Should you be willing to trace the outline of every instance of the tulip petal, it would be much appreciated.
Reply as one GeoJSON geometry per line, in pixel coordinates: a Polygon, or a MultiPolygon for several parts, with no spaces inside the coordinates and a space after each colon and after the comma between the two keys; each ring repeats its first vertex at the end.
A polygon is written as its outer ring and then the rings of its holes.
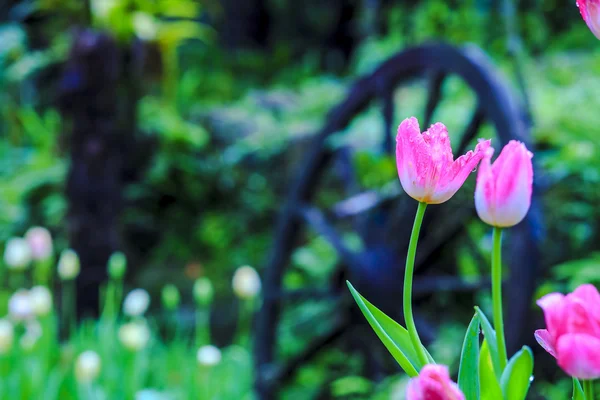
{"type": "Polygon", "coordinates": [[[600,339],[591,335],[583,334],[565,334],[558,339],[557,346],[557,358],[559,366],[567,373],[572,376],[581,379],[595,379],[600,377],[600,339]]]}
{"type": "Polygon", "coordinates": [[[582,17],[594,35],[600,40],[600,5],[597,0],[577,0],[577,5],[580,11],[582,17]]]}
{"type": "Polygon", "coordinates": [[[580,300],[581,302],[586,308],[591,315],[592,315],[596,322],[600,323],[600,308],[597,306],[600,305],[600,294],[595,286],[591,284],[583,284],[577,288],[567,297],[572,297],[580,300]]]}
{"type": "Polygon", "coordinates": [[[475,193],[475,204],[478,215],[485,223],[494,226],[496,225],[495,216],[495,186],[496,182],[491,165],[491,158],[494,152],[494,148],[490,147],[485,152],[478,169],[475,193]]]}
{"type": "Polygon", "coordinates": [[[437,204],[445,202],[453,196],[464,183],[467,178],[484,156],[491,143],[491,140],[485,140],[478,143],[474,151],[470,151],[456,159],[452,164],[448,166],[439,183],[434,197],[430,204],[437,204]]]}
{"type": "Polygon", "coordinates": [[[537,301],[537,304],[543,309],[547,329],[551,336],[556,339],[567,329],[564,325],[566,306],[565,296],[560,293],[551,293],[544,296],[537,301]]]}
{"type": "Polygon", "coordinates": [[[416,118],[412,117],[404,120],[400,125],[397,132],[396,159],[398,172],[402,187],[407,194],[419,201],[425,201],[428,193],[433,190],[423,185],[421,177],[427,175],[430,161],[429,147],[425,142],[421,134],[419,124],[416,118]]]}
{"type": "Polygon", "coordinates": [[[540,329],[536,330],[534,335],[538,343],[551,355],[556,358],[556,350],[554,346],[554,340],[550,334],[546,329],[540,329]]]}

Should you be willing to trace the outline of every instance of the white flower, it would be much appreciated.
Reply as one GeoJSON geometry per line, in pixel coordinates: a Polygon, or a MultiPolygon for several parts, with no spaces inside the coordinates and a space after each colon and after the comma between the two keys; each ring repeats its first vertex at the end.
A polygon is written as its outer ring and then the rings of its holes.
{"type": "Polygon", "coordinates": [[[53,250],[53,245],[52,238],[50,232],[46,228],[40,227],[33,227],[28,230],[25,235],[25,238],[29,246],[31,251],[31,255],[34,260],[44,261],[48,259],[52,256],[53,250]]]}
{"type": "Polygon", "coordinates": [[[130,317],[138,317],[143,315],[147,310],[149,306],[150,302],[150,296],[146,290],[138,288],[133,290],[129,292],[124,301],[123,306],[123,310],[124,314],[130,317]]]}
{"type": "Polygon", "coordinates": [[[157,35],[158,31],[158,26],[154,18],[150,15],[146,13],[142,12],[135,12],[133,16],[133,24],[134,30],[137,36],[141,39],[147,41],[151,41],[155,39],[157,35]]]}
{"type": "Polygon", "coordinates": [[[175,398],[170,396],[169,395],[154,389],[144,389],[137,392],[136,392],[135,396],[135,400],[171,400],[175,398]]]}
{"type": "Polygon", "coordinates": [[[50,291],[47,287],[43,286],[34,286],[29,292],[30,300],[34,314],[38,316],[44,316],[49,314],[52,309],[53,302],[52,295],[50,291]]]}
{"type": "Polygon", "coordinates": [[[21,336],[20,340],[20,344],[23,350],[28,351],[32,350],[42,335],[42,327],[40,323],[36,320],[31,320],[26,323],[25,328],[25,333],[21,336]]]}
{"type": "Polygon", "coordinates": [[[10,351],[13,345],[14,339],[14,328],[11,322],[7,319],[2,318],[4,319],[0,319],[0,354],[5,354],[10,351]]]}
{"type": "Polygon", "coordinates": [[[23,270],[27,268],[31,262],[32,256],[30,247],[26,240],[22,238],[16,238],[16,237],[8,240],[5,247],[4,256],[4,262],[9,269],[16,270],[23,270]]]}
{"type": "Polygon", "coordinates": [[[85,383],[90,382],[97,378],[100,373],[101,367],[101,360],[98,354],[91,350],[87,350],[79,355],[76,361],[75,370],[75,375],[79,383],[85,383]]]}
{"type": "Polygon", "coordinates": [[[212,345],[206,345],[199,348],[197,352],[197,362],[202,366],[208,366],[206,367],[214,366],[220,363],[222,357],[221,352],[218,348],[212,345]]]}
{"type": "Polygon", "coordinates": [[[250,299],[255,297],[261,290],[261,283],[260,278],[255,269],[249,266],[243,266],[238,268],[235,272],[232,283],[234,293],[241,299],[250,299]]]}
{"type": "Polygon", "coordinates": [[[58,264],[58,273],[59,277],[63,280],[70,280],[75,279],[78,275],[80,271],[80,263],[79,258],[76,252],[71,249],[67,249],[62,252],[58,264]]]}
{"type": "Polygon", "coordinates": [[[9,300],[9,314],[11,318],[15,321],[20,321],[30,319],[34,315],[32,302],[28,291],[24,289],[20,289],[11,296],[9,300]]]}
{"type": "Polygon", "coordinates": [[[118,336],[120,341],[124,347],[132,351],[139,351],[146,347],[150,338],[150,331],[147,325],[144,321],[134,321],[125,324],[119,328],[118,336]]]}

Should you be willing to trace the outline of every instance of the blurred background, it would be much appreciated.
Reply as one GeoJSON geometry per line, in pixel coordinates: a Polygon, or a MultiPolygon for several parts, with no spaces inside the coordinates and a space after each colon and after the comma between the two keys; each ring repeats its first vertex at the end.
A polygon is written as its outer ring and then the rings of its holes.
{"type": "MultiPolygon", "coordinates": [[[[539,203],[535,214],[536,270],[531,270],[536,289],[523,303],[531,313],[531,327],[543,327],[543,319],[534,302],[540,296],[554,290],[567,291],[584,282],[600,283],[600,208],[600,135],[600,45],[582,21],[574,1],[544,0],[462,0],[450,1],[334,0],[330,1],[238,0],[2,0],[0,10],[0,244],[36,225],[49,229],[57,252],[72,247],[81,258],[81,273],[77,280],[77,313],[81,318],[98,315],[98,288],[107,279],[106,264],[115,250],[124,252],[129,260],[125,288],[144,287],[156,298],[168,281],[181,291],[181,305],[175,314],[182,327],[193,325],[193,282],[207,276],[215,289],[209,326],[215,346],[224,348],[235,342],[254,361],[253,332],[265,333],[255,318],[240,326],[244,304],[233,294],[232,277],[238,266],[251,265],[264,278],[276,243],[275,227],[310,150],[315,150],[314,135],[322,129],[332,109],[345,99],[354,83],[396,53],[434,41],[443,41],[462,49],[480,49],[515,100],[535,155],[539,203]],[[248,339],[236,342],[240,329],[248,339]]],[[[364,349],[326,344],[282,381],[280,398],[402,398],[406,378],[392,369],[372,375],[364,349]]],[[[490,306],[485,285],[455,297],[451,289],[424,298],[421,304],[434,356],[457,370],[458,355],[473,303],[490,306]]],[[[397,182],[393,156],[369,150],[369,138],[385,135],[381,114],[369,107],[342,130],[353,148],[348,161],[363,187],[382,189],[388,181],[397,182]]],[[[340,258],[339,249],[317,233],[295,246],[280,286],[289,290],[328,282],[340,258]]],[[[463,221],[470,245],[456,244],[457,252],[435,259],[451,260],[463,282],[476,282],[488,275],[489,229],[471,217],[463,221]]],[[[443,121],[452,132],[469,121],[475,99],[463,82],[449,80],[440,88],[445,99],[431,122],[443,121]]],[[[566,399],[571,384],[533,340],[533,329],[528,343],[537,351],[536,374],[531,399],[566,399]]],[[[393,127],[412,114],[422,119],[427,86],[417,82],[396,93],[393,127]]],[[[277,321],[278,347],[292,353],[310,343],[312,337],[283,317],[277,321]]],[[[334,319],[309,299],[298,300],[292,318],[307,326],[334,319]]],[[[218,382],[221,386],[242,385],[236,394],[215,394],[208,398],[253,398],[254,362],[247,361],[243,380],[218,382]]],[[[485,125],[477,137],[495,137],[494,126],[485,125]]],[[[350,229],[343,241],[360,248],[350,229]]],[[[273,287],[263,285],[263,296],[273,295],[273,287]]],[[[260,301],[251,308],[250,314],[260,309],[260,301]]],[[[529,270],[528,260],[518,268],[529,270]]],[[[375,337],[366,329],[363,337],[375,337]]]]}

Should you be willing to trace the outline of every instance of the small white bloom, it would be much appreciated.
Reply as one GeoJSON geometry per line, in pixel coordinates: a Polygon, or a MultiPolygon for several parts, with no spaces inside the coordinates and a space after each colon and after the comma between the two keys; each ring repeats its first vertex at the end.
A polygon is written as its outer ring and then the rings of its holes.
{"type": "Polygon", "coordinates": [[[25,333],[21,336],[20,341],[20,345],[23,350],[28,351],[32,350],[42,335],[42,327],[40,323],[36,320],[31,320],[26,323],[25,328],[25,333]]]}
{"type": "Polygon", "coordinates": [[[4,256],[4,262],[9,269],[16,270],[23,270],[27,268],[31,262],[32,256],[30,247],[26,240],[22,238],[16,238],[16,237],[8,240],[5,247],[4,256]]]}
{"type": "Polygon", "coordinates": [[[14,339],[14,328],[12,323],[8,319],[0,319],[0,354],[5,354],[10,351],[13,345],[14,339]]]}
{"type": "Polygon", "coordinates": [[[28,230],[25,235],[25,238],[29,246],[31,251],[31,255],[34,260],[44,261],[48,259],[52,256],[53,250],[53,245],[52,238],[50,232],[46,228],[40,227],[33,227],[28,230]]]}
{"type": "Polygon", "coordinates": [[[32,302],[28,291],[24,289],[20,289],[11,296],[9,300],[9,314],[11,318],[15,321],[20,321],[30,319],[34,315],[32,302]]]}
{"type": "Polygon", "coordinates": [[[218,348],[212,345],[206,345],[199,348],[197,352],[197,362],[202,366],[208,366],[206,367],[214,366],[220,363],[222,357],[221,352],[218,348]]]}
{"type": "Polygon", "coordinates": [[[154,389],[144,389],[137,392],[136,392],[135,396],[135,400],[171,400],[175,398],[170,396],[169,395],[154,389]]]}
{"type": "Polygon", "coordinates": [[[238,268],[235,272],[232,283],[234,293],[241,299],[250,299],[255,297],[261,290],[261,281],[259,276],[255,269],[250,266],[243,266],[238,268]]]}
{"type": "Polygon", "coordinates": [[[146,290],[139,288],[133,290],[129,292],[124,301],[123,306],[123,310],[124,314],[130,317],[138,317],[143,315],[147,310],[149,306],[150,302],[150,296],[146,290]]]}
{"type": "Polygon", "coordinates": [[[53,303],[52,295],[50,291],[47,287],[43,286],[34,286],[29,292],[30,301],[32,305],[33,311],[37,316],[44,316],[49,314],[52,309],[53,303]]]}
{"type": "Polygon", "coordinates": [[[97,378],[100,373],[101,367],[101,360],[98,354],[91,350],[89,350],[84,352],[79,355],[76,361],[75,370],[75,375],[79,383],[85,383],[90,382],[97,378]]]}
{"type": "Polygon", "coordinates": [[[119,328],[118,336],[120,341],[124,347],[132,351],[139,351],[146,347],[150,338],[150,331],[147,325],[144,321],[134,321],[125,324],[119,328]]]}
{"type": "Polygon", "coordinates": [[[75,279],[79,275],[80,269],[80,263],[79,258],[76,252],[71,249],[67,249],[62,252],[58,264],[58,273],[59,277],[63,280],[70,280],[75,279]]]}
{"type": "Polygon", "coordinates": [[[137,36],[141,39],[147,41],[151,41],[155,39],[157,35],[158,31],[158,26],[153,16],[143,12],[135,12],[133,16],[133,24],[134,30],[137,36]]]}

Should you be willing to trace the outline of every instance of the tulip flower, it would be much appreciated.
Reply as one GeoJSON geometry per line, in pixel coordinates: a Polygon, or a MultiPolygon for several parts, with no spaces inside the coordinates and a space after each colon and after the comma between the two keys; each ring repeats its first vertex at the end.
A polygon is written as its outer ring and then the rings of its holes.
{"type": "Polygon", "coordinates": [[[403,188],[409,196],[421,202],[429,204],[438,204],[449,200],[458,190],[482,158],[485,152],[490,146],[490,140],[480,141],[474,151],[470,151],[454,161],[447,129],[442,123],[437,123],[421,134],[417,119],[413,117],[403,120],[398,129],[396,151],[398,173],[403,188]]]}
{"type": "Polygon", "coordinates": [[[580,286],[573,292],[565,296],[559,293],[551,293],[542,297],[537,303],[543,310],[547,329],[540,329],[535,332],[536,339],[543,348],[557,359],[559,365],[568,375],[581,379],[591,379],[600,378],[600,295],[595,287],[589,283],[580,286]]]}
{"type": "Polygon", "coordinates": [[[600,0],[577,0],[577,5],[581,14],[581,15],[591,31],[600,40],[600,0]]]}
{"type": "Polygon", "coordinates": [[[5,247],[4,256],[4,261],[8,269],[21,271],[26,269],[31,262],[32,258],[31,250],[28,243],[25,239],[15,237],[8,240],[5,247]]]}
{"type": "Polygon", "coordinates": [[[125,298],[123,305],[123,310],[124,314],[130,317],[141,317],[147,310],[149,306],[151,301],[150,296],[146,290],[138,288],[131,291],[125,298]]]}
{"type": "Polygon", "coordinates": [[[151,336],[150,330],[145,321],[141,321],[137,321],[129,322],[120,327],[118,333],[118,337],[122,345],[129,350],[136,352],[146,348],[151,336]]]}
{"type": "Polygon", "coordinates": [[[205,367],[211,367],[216,365],[220,363],[222,357],[221,352],[218,348],[212,345],[206,345],[199,348],[196,355],[198,364],[205,367]]]}
{"type": "Polygon", "coordinates": [[[494,150],[492,147],[486,150],[478,171],[475,195],[475,203],[477,212],[480,218],[488,224],[497,227],[511,227],[522,221],[529,209],[531,202],[533,175],[533,169],[531,159],[534,155],[529,152],[523,143],[516,141],[510,141],[502,150],[500,154],[493,164],[490,163],[494,150]]]}
{"type": "Polygon", "coordinates": [[[428,364],[423,367],[418,377],[412,378],[409,382],[407,389],[407,400],[464,400],[465,396],[454,382],[450,378],[447,367],[443,365],[428,364]]]}
{"type": "Polygon", "coordinates": [[[240,266],[235,272],[232,282],[233,292],[241,299],[251,299],[257,296],[261,289],[261,280],[256,270],[252,266],[240,266]]]}
{"type": "Polygon", "coordinates": [[[50,232],[46,228],[40,227],[33,227],[28,230],[25,235],[25,239],[30,247],[32,260],[44,261],[50,258],[53,252],[53,241],[50,232]]]}
{"type": "Polygon", "coordinates": [[[100,373],[101,369],[101,359],[99,355],[95,352],[91,350],[87,350],[79,355],[76,361],[75,368],[75,375],[78,382],[83,384],[88,383],[96,379],[100,373]]]}

